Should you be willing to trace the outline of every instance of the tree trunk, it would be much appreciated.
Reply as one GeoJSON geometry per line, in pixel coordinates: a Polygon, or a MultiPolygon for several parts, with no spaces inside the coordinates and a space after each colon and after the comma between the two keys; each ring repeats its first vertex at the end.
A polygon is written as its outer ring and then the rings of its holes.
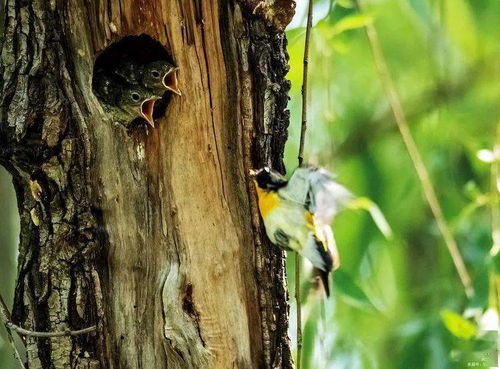
{"type": "Polygon", "coordinates": [[[289,116],[286,110],[288,88],[286,42],[283,30],[293,12],[294,0],[239,1],[229,0],[138,0],[29,0],[8,0],[1,60],[0,161],[13,175],[21,220],[20,254],[13,315],[15,322],[27,329],[42,331],[75,330],[97,325],[96,333],[72,337],[26,338],[28,368],[292,368],[287,336],[288,312],[282,253],[266,242],[257,211],[255,195],[247,170],[267,164],[283,171],[282,156],[289,116]],[[182,97],[173,97],[154,129],[140,125],[129,130],[112,122],[91,90],[94,59],[108,46],[126,36],[146,33],[164,45],[180,68],[179,78],[182,97]]]}

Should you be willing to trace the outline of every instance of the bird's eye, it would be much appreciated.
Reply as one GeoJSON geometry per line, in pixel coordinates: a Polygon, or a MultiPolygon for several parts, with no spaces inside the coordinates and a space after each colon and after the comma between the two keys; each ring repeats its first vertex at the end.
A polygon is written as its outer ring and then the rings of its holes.
{"type": "Polygon", "coordinates": [[[134,92],[131,95],[132,100],[136,102],[140,100],[140,95],[138,93],[134,92]]]}
{"type": "Polygon", "coordinates": [[[153,77],[154,78],[159,78],[160,76],[160,72],[156,70],[153,70],[151,73],[151,74],[153,77]]]}

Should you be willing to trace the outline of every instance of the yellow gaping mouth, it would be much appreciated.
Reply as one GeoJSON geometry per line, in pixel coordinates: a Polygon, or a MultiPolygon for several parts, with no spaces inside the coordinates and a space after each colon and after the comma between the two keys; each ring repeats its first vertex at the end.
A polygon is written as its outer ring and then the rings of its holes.
{"type": "Polygon", "coordinates": [[[179,89],[178,84],[177,71],[180,69],[176,67],[177,68],[170,69],[164,76],[162,82],[163,86],[168,90],[180,96],[181,96],[181,92],[179,89]]]}
{"type": "Polygon", "coordinates": [[[155,127],[154,123],[153,114],[155,101],[159,99],[157,98],[151,98],[143,101],[141,105],[141,113],[142,115],[146,120],[153,128],[155,127]]]}

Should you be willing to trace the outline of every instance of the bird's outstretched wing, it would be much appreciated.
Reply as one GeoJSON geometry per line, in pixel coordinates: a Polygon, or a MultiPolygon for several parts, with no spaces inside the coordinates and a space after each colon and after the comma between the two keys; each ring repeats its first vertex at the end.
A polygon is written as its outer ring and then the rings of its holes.
{"type": "Polygon", "coordinates": [[[279,190],[280,195],[281,195],[286,199],[305,206],[309,196],[310,186],[310,181],[308,177],[309,173],[309,168],[298,167],[300,168],[296,168],[289,180],[287,185],[279,190]]]}
{"type": "Polygon", "coordinates": [[[308,205],[309,210],[314,214],[316,221],[320,224],[328,225],[332,222],[333,218],[346,204],[352,197],[352,196],[348,190],[334,180],[332,174],[325,169],[321,168],[310,168],[309,180],[310,188],[309,190],[308,205]]]}
{"type": "Polygon", "coordinates": [[[333,179],[333,175],[325,169],[312,166],[304,166],[296,169],[292,175],[287,186],[281,193],[290,200],[303,204],[314,216],[317,223],[326,225],[331,223],[334,217],[346,204],[352,197],[349,191],[333,179]]]}

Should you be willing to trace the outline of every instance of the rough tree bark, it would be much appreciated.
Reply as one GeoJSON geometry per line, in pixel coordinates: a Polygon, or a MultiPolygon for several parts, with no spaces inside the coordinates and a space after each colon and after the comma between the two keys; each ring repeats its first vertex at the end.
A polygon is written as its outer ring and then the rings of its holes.
{"type": "Polygon", "coordinates": [[[288,88],[286,42],[283,30],[293,13],[294,0],[255,1],[209,0],[8,0],[1,57],[0,161],[13,175],[22,225],[18,276],[13,316],[17,324],[36,331],[57,331],[97,325],[97,334],[47,339],[26,338],[28,368],[292,368],[287,336],[288,316],[282,254],[265,242],[256,209],[255,195],[247,175],[249,168],[269,164],[283,171],[282,156],[289,116],[286,110],[288,88]],[[156,129],[137,128],[129,132],[111,123],[91,90],[93,64],[98,53],[123,36],[148,34],[165,46],[180,69],[180,86],[184,96],[172,98],[156,129]]]}

